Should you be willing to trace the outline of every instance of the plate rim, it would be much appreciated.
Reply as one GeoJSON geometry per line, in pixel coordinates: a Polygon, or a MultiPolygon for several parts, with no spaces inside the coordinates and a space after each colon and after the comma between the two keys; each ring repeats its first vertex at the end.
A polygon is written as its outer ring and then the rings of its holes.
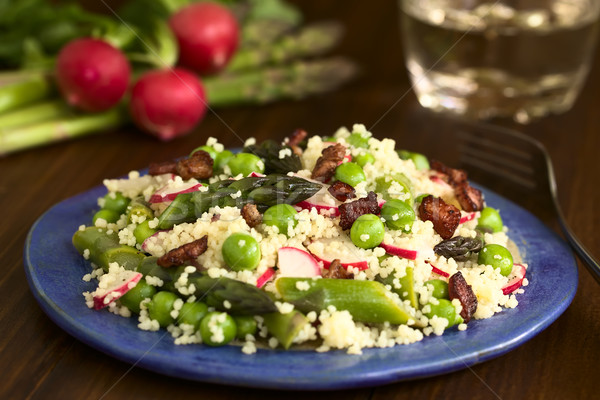
{"type": "MultiPolygon", "coordinates": [[[[76,339],[119,360],[162,374],[191,380],[221,384],[260,388],[304,390],[329,390],[365,387],[450,373],[500,356],[523,344],[545,329],[559,317],[570,305],[576,293],[578,281],[578,271],[575,256],[563,240],[528,211],[509,200],[476,184],[488,196],[496,197],[531,218],[554,240],[558,242],[565,256],[569,257],[570,277],[574,284],[565,295],[562,302],[533,326],[508,340],[489,347],[483,352],[474,350],[442,365],[438,362],[423,363],[412,368],[377,370],[370,370],[358,379],[354,376],[334,376],[334,380],[325,380],[309,381],[292,376],[287,377],[278,375],[265,376],[260,380],[256,380],[256,374],[237,376],[237,380],[232,381],[232,377],[194,371],[157,367],[156,363],[162,363],[161,355],[150,350],[140,359],[136,351],[128,353],[90,328],[75,320],[48,295],[36,272],[31,253],[35,234],[45,219],[62,207],[86,197],[98,198],[104,189],[101,184],[57,203],[38,218],[28,232],[24,248],[24,261],[26,276],[32,293],[46,314],[51,320],[76,339]]],[[[217,352],[231,354],[232,349],[236,350],[240,357],[254,357],[242,354],[239,348],[232,346],[209,349],[202,345],[203,352],[213,354],[217,352]]],[[[266,349],[258,352],[268,352],[289,358],[294,352],[266,349]]],[[[363,354],[372,355],[389,349],[363,349],[363,354]]],[[[161,330],[163,335],[159,341],[174,341],[165,331],[161,330]]],[[[354,355],[345,355],[344,349],[333,352],[339,356],[342,351],[346,357],[358,357],[354,355]]],[[[495,317],[477,321],[493,321],[495,317]]],[[[446,334],[439,337],[445,342],[446,334]]],[[[326,359],[330,353],[322,353],[326,359]]],[[[396,349],[403,346],[397,345],[391,349],[396,349]]]]}

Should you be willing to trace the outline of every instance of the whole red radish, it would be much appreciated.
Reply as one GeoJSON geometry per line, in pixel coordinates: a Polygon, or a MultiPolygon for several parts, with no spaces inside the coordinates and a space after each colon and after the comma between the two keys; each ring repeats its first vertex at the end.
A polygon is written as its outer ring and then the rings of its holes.
{"type": "Polygon", "coordinates": [[[55,72],[57,83],[62,94],[69,104],[82,110],[94,112],[106,110],[114,106],[121,100],[129,85],[131,70],[128,60],[120,50],[101,40],[89,38],[81,38],[70,42],[62,48],[58,55],[55,72]]]}
{"type": "Polygon", "coordinates": [[[180,48],[179,63],[196,71],[202,75],[217,72],[224,68],[237,48],[239,40],[239,28],[236,19],[228,9],[218,4],[210,2],[202,2],[192,4],[181,9],[169,19],[169,25],[176,37],[180,48]]]}
{"type": "Polygon", "coordinates": [[[150,71],[141,76],[132,89],[130,104],[130,113],[135,123],[142,129],[164,141],[167,141],[187,133],[201,120],[206,110],[206,99],[203,87],[198,77],[192,73],[182,68],[177,68],[173,70],[158,70],[150,71]]]}

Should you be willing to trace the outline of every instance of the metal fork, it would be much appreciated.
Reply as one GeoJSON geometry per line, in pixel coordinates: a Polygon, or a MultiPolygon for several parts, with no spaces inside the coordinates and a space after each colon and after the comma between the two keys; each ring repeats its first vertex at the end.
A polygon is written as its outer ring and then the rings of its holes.
{"type": "Polygon", "coordinates": [[[551,159],[544,146],[536,140],[526,135],[516,131],[482,123],[468,123],[460,125],[455,132],[459,143],[459,162],[471,166],[469,173],[477,170],[484,171],[504,181],[508,181],[527,189],[529,193],[535,193],[552,201],[561,228],[570,245],[579,256],[590,273],[600,284],[600,265],[578,239],[569,227],[561,210],[557,194],[557,187],[551,159]]]}

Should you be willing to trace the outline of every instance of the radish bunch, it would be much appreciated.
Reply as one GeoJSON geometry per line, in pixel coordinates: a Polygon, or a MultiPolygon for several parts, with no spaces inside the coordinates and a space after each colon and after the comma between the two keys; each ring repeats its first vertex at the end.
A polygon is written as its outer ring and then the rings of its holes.
{"type": "Polygon", "coordinates": [[[135,83],[131,83],[131,66],[125,54],[105,41],[89,38],[76,39],[65,46],[58,55],[55,74],[60,91],[69,104],[84,111],[95,112],[107,110],[115,106],[129,94],[129,109],[131,117],[138,127],[162,140],[167,141],[188,133],[201,121],[207,109],[206,97],[202,82],[197,74],[204,75],[218,72],[225,67],[237,48],[239,40],[239,27],[234,17],[228,9],[216,3],[204,2],[192,4],[181,9],[170,18],[169,25],[179,45],[179,64],[185,68],[153,70],[144,72],[135,83]]]}

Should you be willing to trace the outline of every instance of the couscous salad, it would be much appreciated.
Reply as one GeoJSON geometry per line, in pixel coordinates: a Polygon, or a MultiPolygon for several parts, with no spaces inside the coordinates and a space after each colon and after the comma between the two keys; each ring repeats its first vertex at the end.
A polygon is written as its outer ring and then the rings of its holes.
{"type": "Polygon", "coordinates": [[[518,251],[510,241],[499,211],[486,206],[483,194],[469,183],[466,173],[419,154],[399,149],[394,140],[374,138],[361,124],[340,129],[331,137],[311,136],[299,129],[282,143],[247,141],[241,152],[234,154],[212,138],[185,158],[150,165],[146,175],[133,170],[127,178],[104,180],[108,193],[98,200],[99,209],[89,226],[81,226],[73,237],[73,244],[91,266],[84,281],[98,280],[97,289],[83,294],[88,307],[138,319],[138,328],[153,331],[166,328],[177,345],[200,343],[211,346],[239,344],[242,352],[250,355],[260,348],[310,348],[320,352],[338,348],[359,355],[363,348],[386,347],[417,342],[430,335],[442,335],[446,329],[466,330],[471,320],[490,318],[504,308],[518,307],[517,295],[525,290],[527,265],[519,263],[518,251]]]}

